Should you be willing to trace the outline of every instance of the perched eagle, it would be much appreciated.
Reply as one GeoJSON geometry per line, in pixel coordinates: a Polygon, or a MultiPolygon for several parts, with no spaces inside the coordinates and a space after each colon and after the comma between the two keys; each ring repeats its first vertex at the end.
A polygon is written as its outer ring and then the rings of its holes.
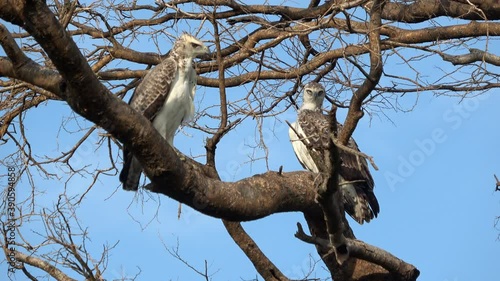
{"type": "MultiPolygon", "coordinates": [[[[324,151],[328,149],[330,134],[329,118],[323,114],[321,109],[325,96],[325,89],[320,83],[310,82],[304,86],[303,99],[303,104],[299,110],[297,121],[290,126],[289,135],[295,153],[302,166],[311,172],[318,173],[322,170],[317,167],[324,167],[325,163],[317,163],[314,159],[317,161],[324,161],[322,157],[312,157],[311,154],[322,155],[324,151]],[[307,146],[302,142],[304,141],[309,145],[307,146]]],[[[379,204],[373,192],[374,182],[369,170],[368,165],[366,160],[360,156],[339,148],[339,154],[341,165],[339,173],[340,177],[339,182],[344,200],[344,208],[349,215],[359,223],[367,222],[376,217],[379,211],[379,204]]],[[[350,138],[347,147],[359,152],[359,148],[353,138],[350,138]]],[[[342,126],[337,123],[337,132],[333,135],[336,136],[340,131],[342,126]]]]}
{"type": "MultiPolygon", "coordinates": [[[[153,125],[172,147],[173,145],[173,139],[176,132],[181,123],[190,120],[194,114],[194,105],[193,101],[197,82],[196,73],[193,67],[193,59],[199,55],[208,53],[208,48],[199,40],[189,34],[184,34],[177,39],[167,57],[163,61],[148,72],[136,88],[132,97],[129,103],[131,107],[140,112],[153,123],[153,125]]],[[[119,177],[125,190],[137,190],[142,172],[142,168],[139,162],[125,145],[124,150],[124,165],[119,177]]]]}

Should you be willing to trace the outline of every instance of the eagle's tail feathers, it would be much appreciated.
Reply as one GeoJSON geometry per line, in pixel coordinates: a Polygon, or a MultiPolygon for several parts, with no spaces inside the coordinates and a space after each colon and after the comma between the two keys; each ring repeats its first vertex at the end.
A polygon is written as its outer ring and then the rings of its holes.
{"type": "Polygon", "coordinates": [[[119,178],[123,185],[123,189],[131,191],[137,191],[142,171],[141,163],[130,153],[126,149],[124,151],[125,158],[123,168],[120,174],[119,178]]]}
{"type": "Polygon", "coordinates": [[[347,213],[356,221],[360,224],[367,223],[372,219],[377,216],[379,210],[379,206],[377,200],[374,195],[370,196],[363,188],[358,186],[355,184],[353,185],[349,184],[347,185],[343,185],[342,189],[344,201],[344,208],[347,213]]]}

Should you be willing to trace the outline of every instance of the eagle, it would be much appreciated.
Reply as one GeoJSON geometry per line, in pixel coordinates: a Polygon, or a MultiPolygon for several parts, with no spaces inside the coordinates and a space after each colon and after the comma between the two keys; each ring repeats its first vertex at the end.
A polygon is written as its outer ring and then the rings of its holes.
{"type": "MultiPolygon", "coordinates": [[[[325,167],[324,157],[314,157],[311,155],[323,155],[324,151],[329,149],[330,128],[328,116],[324,115],[321,108],[326,94],[325,89],[320,83],[314,82],[310,82],[304,86],[303,97],[303,103],[298,112],[298,117],[296,122],[292,123],[289,129],[289,136],[296,156],[303,167],[308,170],[315,173],[319,173],[322,171],[317,167],[325,167]]],[[[356,221],[360,224],[368,222],[379,214],[379,206],[378,201],[373,192],[374,186],[374,181],[370,173],[367,161],[359,155],[339,147],[339,156],[341,164],[339,174],[339,185],[341,189],[343,197],[345,211],[356,221]]],[[[347,147],[355,151],[359,152],[359,148],[352,137],[348,141],[347,147]]],[[[337,131],[334,135],[336,137],[342,128],[341,124],[337,123],[337,131]]]]}
{"type": "MultiPolygon", "coordinates": [[[[129,102],[130,106],[150,120],[155,128],[167,141],[172,148],[174,136],[179,126],[184,122],[188,122],[193,116],[195,111],[193,102],[197,83],[197,78],[195,70],[193,66],[193,59],[198,56],[209,52],[209,49],[198,39],[188,34],[182,34],[175,42],[167,57],[160,63],[153,68],[143,77],[141,82],[136,88],[129,102]]],[[[141,165],[137,159],[131,152],[127,146],[124,146],[123,152],[124,158],[124,164],[119,178],[122,184],[124,190],[130,190],[134,191],[138,189],[142,169],[141,165]]]]}

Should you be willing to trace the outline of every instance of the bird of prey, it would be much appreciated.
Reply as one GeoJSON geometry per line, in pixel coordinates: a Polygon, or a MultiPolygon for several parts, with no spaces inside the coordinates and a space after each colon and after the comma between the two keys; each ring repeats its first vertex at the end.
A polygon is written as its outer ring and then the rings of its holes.
{"type": "MultiPolygon", "coordinates": [[[[289,136],[295,153],[299,161],[305,169],[315,173],[321,172],[321,167],[325,167],[324,157],[314,157],[311,155],[323,155],[324,151],[329,149],[330,128],[328,116],[324,115],[321,109],[325,95],[325,89],[320,83],[314,82],[310,82],[304,86],[303,99],[303,103],[299,110],[297,121],[293,123],[289,129],[289,136]]],[[[366,160],[357,154],[339,148],[339,157],[341,162],[339,183],[343,196],[345,211],[355,220],[359,223],[367,222],[376,217],[379,211],[379,204],[373,192],[374,182],[369,170],[368,165],[366,160]]],[[[350,138],[346,147],[359,152],[359,148],[353,138],[350,138]]],[[[337,123],[337,132],[333,135],[336,136],[340,131],[342,126],[337,123]]]]}
{"type": "MultiPolygon", "coordinates": [[[[166,139],[170,146],[173,146],[173,140],[176,132],[181,123],[189,121],[194,116],[194,103],[193,103],[197,81],[197,77],[193,64],[193,59],[200,55],[208,53],[208,48],[199,40],[188,34],[182,34],[175,42],[172,49],[164,60],[148,72],[136,88],[129,104],[134,109],[138,111],[151,121],[156,130],[166,139]]],[[[142,172],[142,168],[139,162],[125,145],[124,148],[124,163],[123,168],[120,174],[120,180],[125,190],[137,190],[142,172]]]]}

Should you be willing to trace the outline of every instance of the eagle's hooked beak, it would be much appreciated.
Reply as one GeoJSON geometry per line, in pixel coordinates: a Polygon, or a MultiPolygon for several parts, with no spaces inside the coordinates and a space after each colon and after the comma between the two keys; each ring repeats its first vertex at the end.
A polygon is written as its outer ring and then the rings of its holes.
{"type": "Polygon", "coordinates": [[[199,57],[203,55],[208,54],[210,51],[208,47],[204,44],[203,43],[202,48],[199,53],[198,56],[199,57]]]}
{"type": "Polygon", "coordinates": [[[209,48],[205,45],[203,45],[203,51],[204,53],[202,54],[206,54],[210,52],[209,48]]]}

